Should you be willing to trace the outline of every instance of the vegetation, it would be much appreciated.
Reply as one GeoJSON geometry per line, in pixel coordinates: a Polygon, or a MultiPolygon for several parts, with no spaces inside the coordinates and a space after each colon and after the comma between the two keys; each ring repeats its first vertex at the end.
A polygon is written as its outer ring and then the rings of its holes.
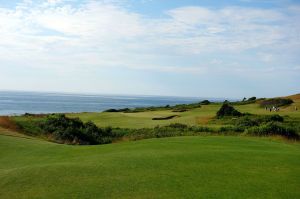
{"type": "Polygon", "coordinates": [[[176,113],[176,117],[167,118],[174,115],[173,109],[167,109],[133,113],[115,112],[69,114],[37,115],[27,114],[23,116],[7,117],[0,117],[0,128],[0,198],[144,198],[196,198],[200,196],[204,198],[277,198],[300,198],[300,172],[299,168],[300,160],[300,146],[298,141],[292,141],[299,139],[300,125],[300,111],[295,110],[295,106],[300,107],[300,99],[293,98],[294,102],[292,106],[284,106],[277,113],[267,111],[258,104],[262,100],[256,99],[256,103],[228,105],[225,109],[223,104],[214,103],[176,113]],[[71,144],[100,144],[125,140],[141,140],[134,142],[125,142],[99,146],[68,146],[44,141],[38,138],[48,139],[55,142],[71,144]],[[221,117],[216,117],[216,112],[222,112],[221,117]],[[292,139],[283,141],[282,137],[292,139]],[[146,138],[164,138],[142,140],[146,138]]]}
{"type": "Polygon", "coordinates": [[[296,132],[295,128],[288,126],[278,122],[269,122],[259,126],[255,126],[250,128],[246,130],[246,133],[254,135],[260,135],[258,136],[264,135],[262,136],[271,135],[278,135],[283,136],[289,138],[299,139],[299,135],[296,132]]]}
{"type": "Polygon", "coordinates": [[[199,103],[202,105],[208,105],[212,103],[208,100],[204,100],[199,103]]]}
{"type": "Polygon", "coordinates": [[[262,100],[260,103],[261,106],[264,107],[270,107],[274,106],[276,107],[285,106],[289,105],[293,103],[293,100],[292,99],[278,98],[272,98],[270,99],[262,100]]]}
{"type": "MultiPolygon", "coordinates": [[[[187,112],[179,112],[175,115],[171,113],[175,110],[168,110],[152,111],[132,113],[116,112],[92,113],[88,113],[61,115],[36,115],[28,114],[18,117],[0,117],[0,126],[17,126],[13,129],[18,129],[27,134],[61,143],[76,144],[101,144],[114,142],[125,139],[134,140],[147,138],[164,137],[188,135],[219,134],[239,134],[261,136],[278,135],[293,139],[299,139],[300,125],[300,113],[288,107],[282,109],[275,115],[271,112],[265,110],[255,103],[242,105],[237,105],[233,106],[228,102],[223,104],[213,103],[206,105],[201,105],[201,108],[197,108],[191,109],[187,112]],[[8,120],[12,120],[11,124],[8,120]],[[214,116],[217,112],[217,117],[214,116]],[[176,127],[181,125],[181,128],[176,127]]],[[[206,101],[201,103],[207,103],[206,101]]]]}
{"type": "Polygon", "coordinates": [[[235,109],[230,105],[228,103],[224,103],[217,113],[217,117],[220,118],[226,116],[235,116],[237,117],[242,116],[242,113],[241,113],[235,109]]]}
{"type": "MultiPolygon", "coordinates": [[[[238,118],[230,118],[226,117],[217,119],[217,121],[222,123],[221,127],[211,126],[191,126],[179,123],[174,123],[164,126],[157,126],[153,128],[141,128],[137,129],[127,128],[114,128],[108,127],[104,128],[100,128],[91,122],[84,123],[77,118],[73,119],[67,118],[62,114],[48,116],[42,123],[40,119],[38,123],[32,122],[32,120],[27,120],[40,126],[31,129],[27,129],[27,131],[35,132],[34,135],[38,135],[40,133],[39,137],[47,135],[45,139],[50,139],[55,142],[71,144],[102,144],[114,142],[121,140],[136,140],[152,138],[172,137],[177,136],[214,135],[235,135],[240,134],[261,136],[276,135],[282,136],[290,139],[299,140],[299,134],[298,134],[300,127],[296,128],[288,123],[284,123],[283,117],[276,115],[261,116],[255,115],[245,115],[238,118]],[[257,134],[253,132],[258,129],[257,134]]],[[[24,129],[32,126],[23,122],[21,125],[18,123],[19,128],[24,129]],[[25,124],[25,126],[20,126],[25,124]]]]}
{"type": "Polygon", "coordinates": [[[147,107],[140,107],[131,109],[127,108],[119,109],[110,109],[103,111],[106,112],[117,112],[130,113],[134,113],[152,111],[167,110],[171,110],[174,112],[183,112],[196,108],[200,108],[203,103],[205,104],[210,103],[207,99],[199,103],[185,104],[180,104],[172,106],[168,105],[164,106],[153,107],[155,106],[147,107]]]}
{"type": "Polygon", "coordinates": [[[247,101],[255,101],[256,99],[255,95],[254,97],[250,97],[247,101]]]}
{"type": "Polygon", "coordinates": [[[45,137],[53,141],[61,143],[74,144],[104,144],[112,142],[112,135],[111,128],[101,128],[97,127],[94,123],[90,122],[83,123],[79,118],[68,118],[63,114],[51,114],[51,115],[40,117],[35,118],[30,115],[25,115],[23,118],[14,120],[16,125],[20,129],[24,132],[30,135],[34,135],[40,137],[45,137]]]}
{"type": "Polygon", "coordinates": [[[68,118],[63,114],[58,114],[56,115],[49,115],[44,122],[40,124],[41,128],[44,133],[50,133],[54,138],[57,141],[65,143],[80,144],[102,144],[111,143],[111,128],[106,128],[102,129],[97,127],[94,123],[90,122],[84,123],[78,118],[68,118]]]}
{"type": "Polygon", "coordinates": [[[262,99],[258,99],[255,97],[251,97],[247,99],[244,97],[242,101],[230,102],[231,105],[243,105],[256,103],[258,101],[262,99]]]}

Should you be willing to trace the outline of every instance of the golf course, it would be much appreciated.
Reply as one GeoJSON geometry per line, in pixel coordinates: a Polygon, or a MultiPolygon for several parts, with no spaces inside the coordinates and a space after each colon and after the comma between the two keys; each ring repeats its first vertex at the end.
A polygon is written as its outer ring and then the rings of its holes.
{"type": "Polygon", "coordinates": [[[300,182],[300,145],[296,143],[287,143],[282,141],[265,138],[233,137],[229,136],[185,137],[154,139],[97,146],[73,146],[51,143],[35,139],[0,135],[0,150],[1,156],[0,165],[0,198],[134,198],[300,198],[299,186],[300,182]]]}
{"type": "Polygon", "coordinates": [[[0,199],[300,199],[300,0],[233,0],[227,1],[207,0],[0,0],[0,199]]]}
{"type": "MultiPolygon", "coordinates": [[[[203,105],[199,108],[195,108],[185,112],[172,112],[172,110],[166,110],[150,111],[133,113],[115,112],[106,112],[84,113],[79,113],[67,114],[67,116],[72,117],[78,117],[84,121],[92,121],[99,126],[105,127],[106,126],[126,128],[143,128],[147,127],[149,128],[154,127],[158,125],[167,125],[173,123],[180,123],[190,125],[205,125],[213,127],[220,126],[212,121],[216,114],[216,113],[221,107],[222,103],[215,103],[207,105],[203,105]],[[174,118],[169,120],[152,120],[153,118],[158,117],[166,117],[172,115],[178,115],[174,118]]],[[[275,113],[283,116],[288,116],[292,119],[300,122],[300,111],[295,111],[293,107],[300,107],[300,94],[297,95],[289,96],[294,101],[293,105],[281,107],[280,111],[275,113]]],[[[239,112],[261,115],[270,115],[274,114],[274,112],[267,111],[257,103],[250,103],[252,104],[238,105],[234,106],[239,112]]]]}
{"type": "MultiPolygon", "coordinates": [[[[32,135],[17,129],[0,127],[0,198],[300,198],[300,146],[299,141],[287,139],[281,136],[250,136],[243,134],[228,135],[220,133],[207,133],[191,136],[177,136],[173,137],[144,139],[136,141],[129,141],[125,139],[118,139],[111,144],[97,145],[77,145],[59,144],[40,136],[32,135]]],[[[170,110],[162,110],[131,113],[116,112],[86,113],[67,114],[68,118],[78,117],[84,121],[92,121],[99,127],[111,126],[111,128],[131,129],[150,128],[177,123],[194,126],[200,126],[204,125],[208,128],[215,128],[226,125],[233,117],[218,120],[215,116],[223,103],[213,103],[186,111],[176,113],[177,117],[169,118],[165,120],[153,120],[152,117],[165,117],[175,113],[170,110]]],[[[294,102],[290,105],[283,107],[276,113],[290,122],[297,122],[300,118],[300,112],[294,110],[294,106],[299,106],[299,95],[289,96],[294,102]]],[[[275,114],[260,106],[256,101],[243,105],[233,105],[239,111],[264,116],[275,114]]],[[[12,116],[13,121],[27,123],[41,116],[12,116]]],[[[28,123],[33,130],[32,123],[28,123]]]]}

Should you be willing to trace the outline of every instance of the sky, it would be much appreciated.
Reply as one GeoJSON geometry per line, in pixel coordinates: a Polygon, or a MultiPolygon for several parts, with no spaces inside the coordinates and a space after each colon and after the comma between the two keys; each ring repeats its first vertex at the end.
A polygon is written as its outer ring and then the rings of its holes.
{"type": "Polygon", "coordinates": [[[266,97],[283,96],[300,92],[300,1],[284,0],[141,0],[0,0],[0,90],[42,91],[61,92],[136,95],[151,95],[240,98],[253,96],[266,97]]]}

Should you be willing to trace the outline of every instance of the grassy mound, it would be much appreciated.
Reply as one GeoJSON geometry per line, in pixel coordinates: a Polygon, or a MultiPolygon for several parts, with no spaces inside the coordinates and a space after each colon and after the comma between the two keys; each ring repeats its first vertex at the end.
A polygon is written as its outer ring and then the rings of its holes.
{"type": "Polygon", "coordinates": [[[80,146],[60,145],[32,139],[18,138],[0,135],[0,199],[11,198],[156,198],[209,198],[300,198],[300,168],[300,144],[289,144],[278,141],[271,141],[262,138],[228,137],[182,137],[162,139],[154,139],[118,144],[95,146],[80,146]]]}

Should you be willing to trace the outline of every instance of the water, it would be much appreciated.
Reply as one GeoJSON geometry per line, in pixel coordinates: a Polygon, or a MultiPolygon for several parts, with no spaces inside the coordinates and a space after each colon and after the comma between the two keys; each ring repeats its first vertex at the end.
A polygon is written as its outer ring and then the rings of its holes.
{"type": "MultiPolygon", "coordinates": [[[[129,96],[107,95],[89,95],[73,94],[51,93],[29,92],[0,91],[0,115],[18,115],[26,113],[60,113],[83,112],[98,112],[112,108],[116,109],[123,108],[127,108],[155,106],[173,105],[178,104],[198,102],[204,100],[204,98],[169,97],[153,96],[129,96]]],[[[218,101],[218,99],[207,99],[213,101],[218,101]]]]}

